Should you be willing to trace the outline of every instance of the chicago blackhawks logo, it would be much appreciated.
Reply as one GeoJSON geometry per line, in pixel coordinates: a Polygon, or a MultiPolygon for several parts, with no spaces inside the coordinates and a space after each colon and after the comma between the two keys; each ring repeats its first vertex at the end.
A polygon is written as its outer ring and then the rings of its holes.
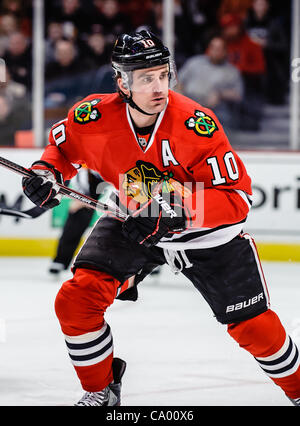
{"type": "Polygon", "coordinates": [[[179,181],[175,180],[172,172],[168,171],[161,171],[151,163],[139,161],[136,162],[136,166],[132,168],[125,173],[122,185],[125,195],[131,198],[142,205],[155,195],[153,191],[157,189],[157,184],[160,184],[162,192],[169,192],[178,191],[183,198],[189,196],[191,193],[189,189],[184,187],[179,181]]]}
{"type": "Polygon", "coordinates": [[[85,124],[91,121],[95,121],[99,119],[101,116],[100,111],[99,113],[98,109],[94,107],[102,100],[100,99],[95,99],[91,101],[85,101],[83,102],[75,109],[74,114],[74,121],[80,124],[85,124]]]}
{"type": "Polygon", "coordinates": [[[186,120],[185,124],[188,129],[192,129],[198,136],[212,137],[213,133],[218,129],[217,125],[213,119],[213,118],[208,115],[202,111],[196,110],[193,117],[191,117],[187,120],[186,120]]]}

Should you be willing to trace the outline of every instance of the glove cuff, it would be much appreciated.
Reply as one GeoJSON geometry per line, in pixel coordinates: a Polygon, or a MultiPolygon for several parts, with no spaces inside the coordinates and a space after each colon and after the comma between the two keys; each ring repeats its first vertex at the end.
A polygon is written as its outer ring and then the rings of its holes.
{"type": "Polygon", "coordinates": [[[63,184],[63,177],[61,173],[51,164],[47,162],[42,160],[38,160],[33,163],[31,167],[31,170],[39,169],[43,169],[48,170],[52,172],[55,178],[58,183],[63,184]],[[35,166],[39,166],[40,167],[35,167],[35,166]]]}

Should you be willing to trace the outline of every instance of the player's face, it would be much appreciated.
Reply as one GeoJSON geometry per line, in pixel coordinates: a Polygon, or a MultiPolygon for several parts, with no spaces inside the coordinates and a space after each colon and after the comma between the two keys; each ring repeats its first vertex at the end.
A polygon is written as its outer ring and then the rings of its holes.
{"type": "Polygon", "coordinates": [[[168,64],[159,66],[147,69],[135,70],[133,73],[133,79],[131,89],[133,101],[141,108],[145,111],[151,113],[160,113],[165,107],[168,95],[169,83],[169,69],[168,64]]]}

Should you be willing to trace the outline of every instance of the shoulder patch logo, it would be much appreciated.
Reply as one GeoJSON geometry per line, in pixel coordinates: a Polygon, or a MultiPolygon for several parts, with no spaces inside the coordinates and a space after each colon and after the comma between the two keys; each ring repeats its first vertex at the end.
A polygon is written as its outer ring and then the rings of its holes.
{"type": "Polygon", "coordinates": [[[80,104],[74,111],[74,120],[75,122],[80,124],[84,124],[88,123],[92,121],[97,121],[101,116],[101,114],[95,106],[102,100],[100,99],[94,99],[91,101],[85,101],[80,104]]]}
{"type": "Polygon", "coordinates": [[[201,111],[197,110],[195,110],[194,116],[191,117],[187,120],[185,122],[186,127],[190,130],[192,129],[198,136],[211,137],[214,133],[214,132],[218,130],[217,124],[215,122],[212,117],[201,111]]]}

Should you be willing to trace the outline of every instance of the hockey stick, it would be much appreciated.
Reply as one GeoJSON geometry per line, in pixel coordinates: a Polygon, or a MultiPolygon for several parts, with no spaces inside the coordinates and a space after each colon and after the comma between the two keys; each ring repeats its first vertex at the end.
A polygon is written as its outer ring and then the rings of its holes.
{"type": "Polygon", "coordinates": [[[16,218],[33,219],[38,217],[42,214],[48,211],[37,206],[28,210],[22,211],[12,209],[0,208],[0,214],[2,215],[11,216],[16,218]]]}
{"type": "Polygon", "coordinates": [[[22,203],[24,198],[24,194],[20,195],[19,195],[17,199],[13,205],[9,206],[7,205],[6,200],[4,195],[0,195],[0,215],[4,215],[14,217],[17,223],[21,218],[29,219],[32,219],[38,217],[42,214],[46,212],[47,210],[37,206],[27,210],[21,210],[22,203]]]}
{"type": "MultiPolygon", "coordinates": [[[[61,184],[57,183],[59,188],[59,192],[63,195],[74,200],[80,201],[88,207],[98,211],[110,213],[116,216],[121,219],[125,220],[127,217],[127,215],[119,209],[114,209],[106,204],[100,202],[79,192],[76,191],[61,184]]],[[[25,177],[30,177],[35,175],[35,173],[7,159],[0,157],[0,165],[12,171],[25,177]]],[[[29,212],[23,212],[26,214],[29,212]]]]}

